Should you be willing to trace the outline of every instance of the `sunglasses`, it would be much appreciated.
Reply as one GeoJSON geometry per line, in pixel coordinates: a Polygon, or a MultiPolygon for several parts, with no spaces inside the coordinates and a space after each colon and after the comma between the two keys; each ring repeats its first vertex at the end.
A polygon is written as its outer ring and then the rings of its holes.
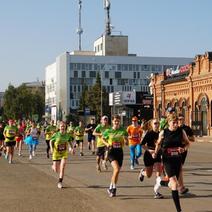
{"type": "Polygon", "coordinates": [[[159,122],[155,122],[152,124],[157,125],[159,124],[159,122]]]}

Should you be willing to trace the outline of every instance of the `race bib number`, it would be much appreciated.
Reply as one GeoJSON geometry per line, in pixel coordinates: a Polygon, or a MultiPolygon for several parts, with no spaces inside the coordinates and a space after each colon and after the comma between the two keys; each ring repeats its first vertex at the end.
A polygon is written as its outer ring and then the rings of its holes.
{"type": "Polygon", "coordinates": [[[59,144],[57,148],[58,151],[65,151],[66,149],[66,144],[59,144]]]}

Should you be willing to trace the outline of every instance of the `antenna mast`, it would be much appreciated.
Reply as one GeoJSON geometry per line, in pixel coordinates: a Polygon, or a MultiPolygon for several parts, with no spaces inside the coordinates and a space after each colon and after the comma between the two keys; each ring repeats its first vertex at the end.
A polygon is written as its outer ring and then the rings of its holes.
{"type": "Polygon", "coordinates": [[[106,11],[106,15],[105,22],[106,22],[105,25],[106,23],[105,30],[105,34],[107,35],[111,35],[111,30],[110,15],[110,0],[104,0],[104,8],[106,11]]]}
{"type": "Polygon", "coordinates": [[[81,26],[81,16],[82,4],[82,0],[78,0],[79,8],[79,25],[77,29],[77,33],[79,36],[79,51],[81,51],[81,38],[83,31],[82,27],[81,26]]]}

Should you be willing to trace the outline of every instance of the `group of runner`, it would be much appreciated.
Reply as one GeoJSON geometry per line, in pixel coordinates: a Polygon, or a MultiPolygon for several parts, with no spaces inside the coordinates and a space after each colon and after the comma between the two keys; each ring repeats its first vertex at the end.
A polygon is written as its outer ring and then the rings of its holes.
{"type": "Polygon", "coordinates": [[[31,160],[35,155],[36,147],[39,143],[39,136],[43,130],[46,142],[46,155],[48,159],[51,153],[53,162],[52,166],[52,170],[58,173],[58,180],[57,187],[62,188],[65,169],[69,153],[75,154],[78,146],[80,156],[84,155],[83,151],[84,135],[86,132],[88,135],[88,149],[91,150],[91,155],[96,154],[96,168],[99,173],[103,169],[107,170],[107,161],[110,162],[113,171],[109,187],[107,190],[110,197],[116,196],[118,178],[123,162],[124,155],[123,150],[124,145],[129,146],[130,156],[130,169],[134,169],[135,165],[139,165],[139,159],[144,151],[143,157],[144,165],[140,172],[139,177],[140,181],[143,181],[145,177],[150,178],[155,170],[156,182],[153,187],[154,193],[154,198],[159,199],[163,198],[163,195],[159,193],[159,189],[164,183],[161,176],[163,173],[168,180],[168,184],[172,191],[172,195],[177,211],[181,211],[178,189],[182,195],[189,190],[184,187],[182,165],[184,164],[190,141],[194,141],[194,137],[191,128],[184,124],[184,118],[182,114],[176,115],[174,111],[169,111],[166,118],[160,122],[155,118],[140,126],[136,116],[132,117],[132,124],[125,128],[121,126],[121,118],[117,115],[113,115],[110,127],[107,115],[102,117],[100,122],[97,126],[93,118],[85,128],[80,120],[78,126],[74,127],[72,121],[67,126],[65,122],[59,122],[55,125],[53,120],[42,128],[34,122],[22,122],[16,123],[12,120],[8,120],[8,125],[5,126],[0,122],[0,150],[5,149],[5,159],[12,163],[15,145],[18,150],[18,155],[21,156],[22,145],[23,141],[29,146],[29,159],[31,160]]]}

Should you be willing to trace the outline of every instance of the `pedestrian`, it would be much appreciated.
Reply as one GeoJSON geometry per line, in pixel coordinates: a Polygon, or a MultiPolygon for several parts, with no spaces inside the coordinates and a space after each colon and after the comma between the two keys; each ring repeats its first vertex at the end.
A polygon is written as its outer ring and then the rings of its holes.
{"type": "Polygon", "coordinates": [[[97,157],[96,156],[97,167],[96,165],[97,172],[101,172],[101,168],[100,165],[102,161],[102,163],[103,169],[107,170],[107,163],[106,165],[107,159],[107,148],[103,141],[103,139],[102,137],[104,132],[110,127],[108,121],[108,117],[106,116],[102,116],[101,121],[101,123],[97,125],[97,126],[94,130],[93,135],[97,137],[97,149],[96,153],[97,157]]]}
{"type": "Polygon", "coordinates": [[[162,166],[161,161],[161,151],[159,152],[158,153],[156,158],[153,158],[152,154],[153,155],[155,151],[156,142],[157,142],[159,135],[159,123],[158,119],[155,118],[150,121],[149,122],[148,128],[146,133],[143,139],[141,144],[143,149],[145,150],[143,159],[144,161],[145,168],[143,169],[141,169],[139,176],[140,181],[142,181],[144,180],[144,176],[148,178],[150,178],[152,176],[153,172],[153,170],[155,170],[156,178],[156,182],[154,186],[154,197],[155,199],[159,199],[163,198],[163,195],[159,193],[159,191],[161,179],[162,166]]]}
{"type": "Polygon", "coordinates": [[[155,151],[153,154],[153,158],[156,158],[159,151],[162,147],[162,159],[165,170],[169,178],[170,183],[169,184],[170,189],[171,187],[172,192],[172,196],[177,212],[183,211],[181,209],[181,208],[178,190],[178,181],[182,165],[182,157],[181,153],[182,153],[188,149],[189,145],[189,140],[184,130],[183,130],[179,127],[178,126],[178,119],[177,114],[173,113],[168,115],[167,120],[168,124],[168,128],[165,129],[160,132],[158,142],[157,140],[155,151]]]}
{"type": "Polygon", "coordinates": [[[135,115],[133,118],[132,116],[132,124],[127,127],[128,139],[129,143],[130,155],[130,166],[131,170],[133,170],[135,165],[139,165],[139,161],[138,160],[141,156],[142,155],[141,140],[143,132],[140,125],[138,123],[138,119],[135,115]]]}
{"type": "Polygon", "coordinates": [[[120,126],[120,123],[121,119],[119,115],[114,115],[112,119],[112,127],[106,130],[103,134],[103,141],[105,145],[109,148],[108,156],[108,160],[109,160],[113,169],[113,173],[111,178],[111,182],[108,191],[109,197],[113,197],[116,196],[116,185],[118,181],[118,177],[123,163],[123,148],[124,144],[128,144],[127,137],[128,135],[126,130],[120,126]]]}
{"type": "Polygon", "coordinates": [[[74,150],[73,149],[71,136],[66,132],[66,126],[64,122],[60,122],[59,127],[59,131],[54,134],[51,138],[50,143],[50,147],[52,155],[53,164],[52,167],[53,171],[59,174],[59,179],[57,185],[57,187],[61,189],[63,186],[62,184],[64,176],[65,169],[68,157],[68,151],[69,151],[73,152],[74,150]]]}

